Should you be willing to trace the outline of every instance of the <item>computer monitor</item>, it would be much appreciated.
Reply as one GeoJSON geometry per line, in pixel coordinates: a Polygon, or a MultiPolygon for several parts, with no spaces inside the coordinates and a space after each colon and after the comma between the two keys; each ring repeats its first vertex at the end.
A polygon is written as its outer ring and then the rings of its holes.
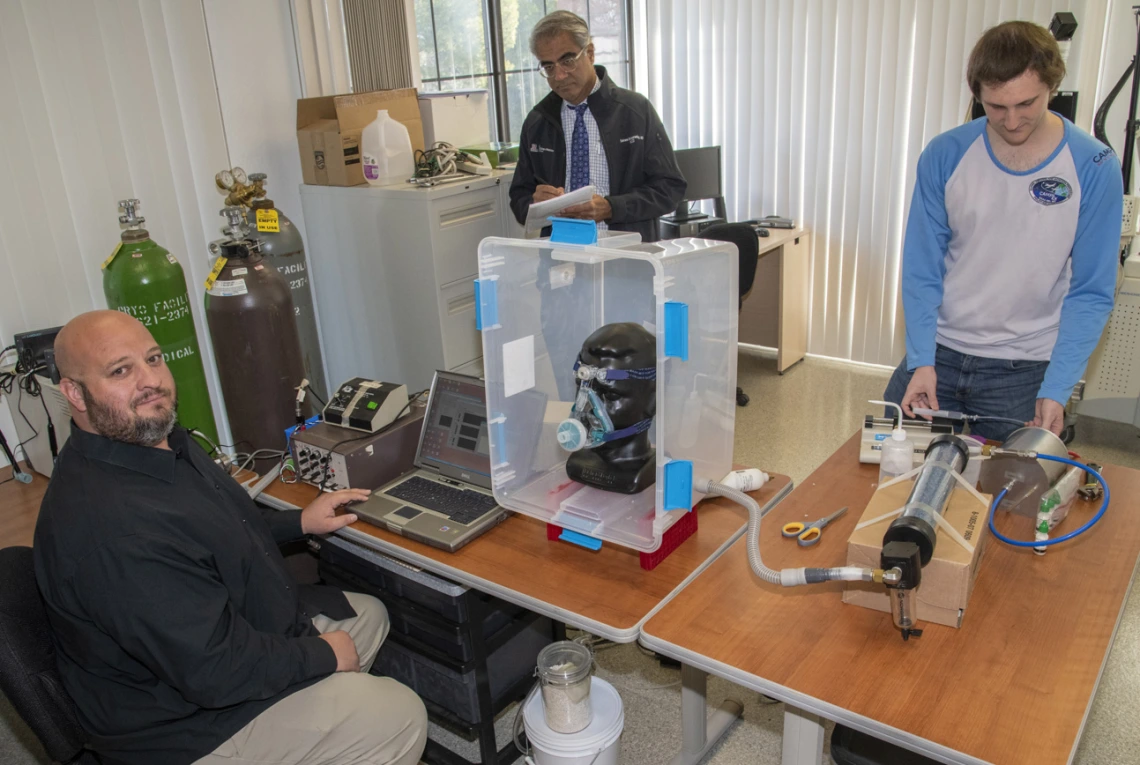
{"type": "Polygon", "coordinates": [[[715,199],[722,196],[721,173],[721,146],[712,146],[674,151],[678,166],[687,183],[685,195],[674,216],[678,221],[689,217],[689,202],[707,199],[715,199]]]}
{"type": "Polygon", "coordinates": [[[490,488],[490,457],[486,395],[483,380],[441,371],[436,373],[424,421],[416,462],[417,466],[437,469],[447,474],[455,469],[472,473],[470,480],[477,485],[490,488]]]}

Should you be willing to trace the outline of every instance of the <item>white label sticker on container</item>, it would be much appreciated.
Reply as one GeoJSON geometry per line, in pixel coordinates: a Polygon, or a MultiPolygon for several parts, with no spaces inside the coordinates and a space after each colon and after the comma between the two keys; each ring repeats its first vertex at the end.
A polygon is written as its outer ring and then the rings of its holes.
{"type": "Polygon", "coordinates": [[[246,275],[248,272],[248,268],[243,267],[241,268],[237,268],[233,269],[231,273],[234,277],[246,275]]]}
{"type": "Polygon", "coordinates": [[[215,281],[211,289],[208,291],[210,295],[220,297],[247,295],[248,290],[244,279],[235,279],[233,280],[221,280],[215,281]]]}
{"type": "Polygon", "coordinates": [[[504,390],[504,397],[508,397],[535,387],[534,337],[532,334],[507,343],[502,347],[504,390]]]}
{"type": "Polygon", "coordinates": [[[177,265],[178,263],[177,259],[172,254],[168,253],[167,253],[166,257],[169,262],[173,265],[177,265]]]}
{"type": "Polygon", "coordinates": [[[570,262],[549,268],[549,282],[552,290],[568,286],[574,283],[576,263],[570,262]]]}

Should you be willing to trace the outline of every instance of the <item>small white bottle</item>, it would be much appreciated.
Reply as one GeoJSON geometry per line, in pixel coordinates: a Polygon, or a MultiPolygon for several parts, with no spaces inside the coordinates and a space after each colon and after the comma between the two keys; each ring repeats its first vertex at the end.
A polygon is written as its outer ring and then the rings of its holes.
{"type": "Polygon", "coordinates": [[[770,479],[769,475],[755,468],[730,471],[719,483],[744,492],[757,491],[770,479]]]}
{"type": "Polygon", "coordinates": [[[387,110],[378,110],[376,119],[364,128],[361,135],[361,160],[364,177],[369,184],[375,186],[390,185],[403,182],[414,175],[415,170],[413,154],[409,133],[404,125],[390,117],[387,110]]]}
{"type": "Polygon", "coordinates": [[[892,431],[891,436],[882,442],[879,475],[879,481],[880,485],[913,469],[914,454],[913,445],[909,440],[905,431],[902,426],[903,417],[901,407],[895,403],[871,400],[871,404],[894,407],[897,411],[896,427],[892,431]]]}

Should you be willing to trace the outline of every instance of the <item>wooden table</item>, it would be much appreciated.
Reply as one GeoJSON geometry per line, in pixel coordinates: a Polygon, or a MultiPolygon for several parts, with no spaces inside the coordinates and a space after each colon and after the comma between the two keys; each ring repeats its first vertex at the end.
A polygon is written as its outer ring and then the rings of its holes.
{"type": "MultiPolygon", "coordinates": [[[[505,521],[454,553],[440,550],[360,521],[337,533],[347,539],[591,633],[618,642],[633,642],[639,638],[643,624],[725,550],[745,531],[747,512],[734,504],[720,499],[699,504],[699,530],[652,571],[641,570],[636,551],[606,543],[597,553],[560,541],[548,541],[543,522],[513,513],[505,521]]],[[[318,490],[306,484],[282,484],[278,480],[265,489],[272,497],[299,507],[310,503],[318,490]]],[[[776,474],[760,491],[753,494],[762,506],[774,506],[792,489],[789,477],[776,474]]]]}
{"type": "MultiPolygon", "coordinates": [[[[701,684],[707,671],[787,702],[783,763],[819,763],[824,742],[820,715],[944,762],[1050,765],[1072,760],[1126,599],[1140,550],[1140,524],[1135,524],[1140,471],[1108,465],[1103,472],[1112,490],[1112,505],[1100,523],[1081,537],[1051,549],[1044,557],[993,540],[987,549],[961,629],[923,623],[923,636],[903,643],[888,614],[841,603],[842,582],[786,589],[760,582],[750,571],[742,538],[644,626],[642,644],[685,663],[685,688],[701,684]]],[[[843,565],[847,540],[874,490],[877,466],[858,464],[858,436],[854,436],[764,520],[760,551],[769,567],[843,565]],[[832,524],[817,547],[805,551],[781,538],[778,528],[785,522],[817,517],[846,504],[852,511],[832,524]]],[[[687,762],[700,750],[704,707],[683,696],[685,751],[676,761],[687,762]]],[[[1029,518],[999,517],[999,531],[1031,539],[1029,518]]],[[[1071,512],[1083,523],[1097,507],[1083,502],[1071,512]]]]}

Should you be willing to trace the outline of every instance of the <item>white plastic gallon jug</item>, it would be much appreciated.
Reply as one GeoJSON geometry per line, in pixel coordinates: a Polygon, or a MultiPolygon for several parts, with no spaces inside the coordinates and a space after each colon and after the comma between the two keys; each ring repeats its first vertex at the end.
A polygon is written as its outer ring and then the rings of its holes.
{"type": "Polygon", "coordinates": [[[555,732],[547,723],[542,694],[532,693],[524,703],[523,714],[526,733],[532,749],[531,757],[536,765],[615,765],[619,762],[620,740],[624,725],[624,713],[622,701],[616,689],[603,679],[593,677],[592,690],[589,698],[592,712],[589,725],[576,733],[566,734],[555,732]]]}
{"type": "Polygon", "coordinates": [[[363,129],[361,139],[362,166],[365,179],[370,185],[377,186],[389,185],[402,182],[414,175],[414,160],[409,134],[405,126],[391,118],[387,110],[378,110],[376,119],[363,129]]]}

